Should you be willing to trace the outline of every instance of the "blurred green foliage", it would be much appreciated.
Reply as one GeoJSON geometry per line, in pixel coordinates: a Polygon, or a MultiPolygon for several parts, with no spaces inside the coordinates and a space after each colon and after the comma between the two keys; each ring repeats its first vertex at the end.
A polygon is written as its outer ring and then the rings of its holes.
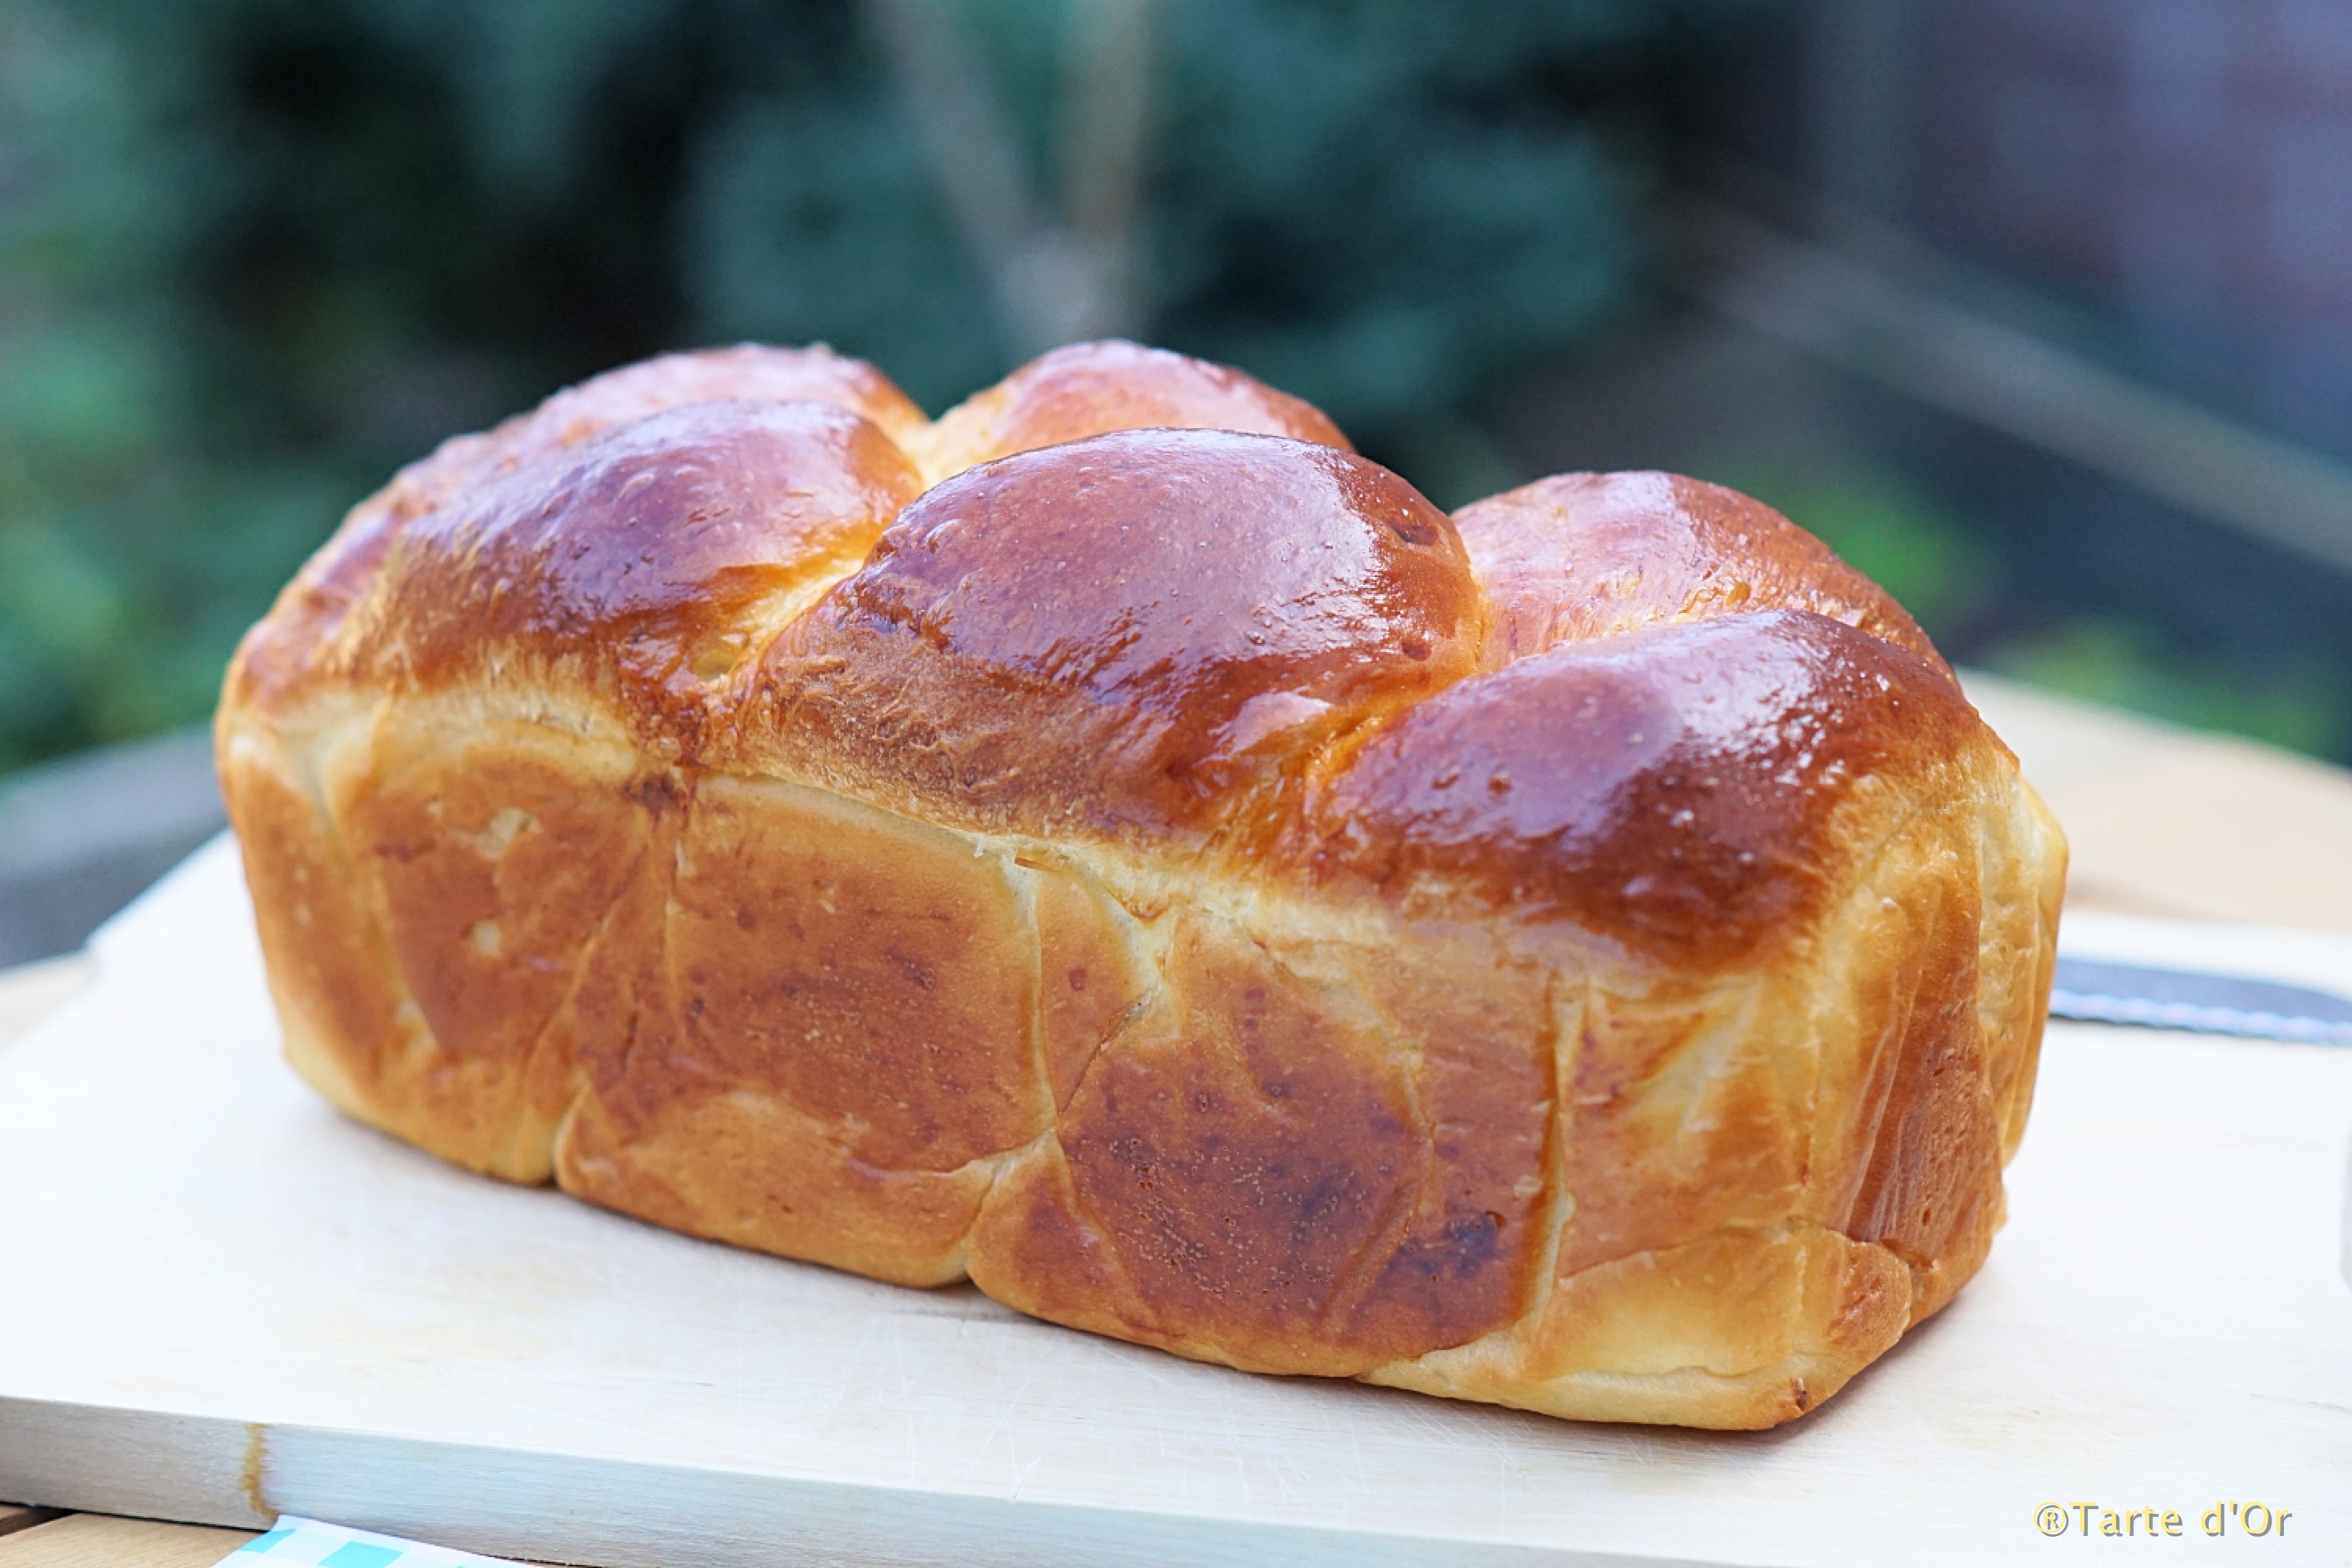
{"type": "Polygon", "coordinates": [[[2123,616],[2073,618],[2047,631],[2014,639],[1995,651],[1987,662],[1998,671],[2022,681],[2195,728],[2239,734],[2315,755],[2343,757],[2352,749],[2352,699],[2337,673],[2317,659],[2260,678],[2216,660],[2196,658],[2168,647],[2155,626],[2123,616]]]}
{"type": "MultiPolygon", "coordinates": [[[[795,0],[0,0],[0,766],[202,716],[236,637],[350,502],[445,434],[481,425],[585,374],[661,348],[738,338],[827,342],[876,361],[936,411],[1024,358],[927,161],[905,91],[857,6],[795,0]]],[[[1628,226],[1672,122],[1662,84],[1769,0],[1162,0],[1152,9],[1149,113],[1135,236],[1138,334],[1241,365],[1325,405],[1366,444],[1451,500],[1508,477],[1473,417],[1478,396],[1591,329],[1622,296],[1638,260],[1628,226]]],[[[969,48],[1040,190],[1054,190],[1070,21],[1087,0],[929,0],[932,17],[969,48]]]]}
{"type": "Polygon", "coordinates": [[[1894,595],[1947,651],[2032,684],[2196,729],[2234,733],[2315,755],[2342,758],[2352,752],[2352,693],[2322,657],[2270,671],[2182,649],[2148,619],[2111,614],[2074,614],[2012,621],[2003,614],[2002,563],[1981,534],[1910,487],[1886,475],[1836,466],[1804,468],[1766,460],[1723,465],[1733,484],[1783,511],[1894,595]]]}
{"type": "Polygon", "coordinates": [[[1897,599],[1933,638],[1952,641],[1984,605],[1997,585],[1998,563],[1978,534],[1912,488],[1886,476],[1839,469],[1822,470],[1792,468],[1770,461],[1742,466],[1731,483],[1797,521],[1897,599]]]}

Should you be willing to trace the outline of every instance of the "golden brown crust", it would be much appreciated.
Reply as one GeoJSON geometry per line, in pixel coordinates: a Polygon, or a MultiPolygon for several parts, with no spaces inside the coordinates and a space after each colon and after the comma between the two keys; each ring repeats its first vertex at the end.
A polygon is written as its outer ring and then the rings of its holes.
{"type": "Polygon", "coordinates": [[[1350,994],[1364,955],[1271,953],[1241,924],[1202,910],[1174,914],[1160,971],[1165,990],[1101,1048],[1055,1117],[1056,1168],[986,1223],[971,1246],[974,1279],[1030,1310],[1258,1371],[1355,1374],[1434,1344],[1460,1342],[1511,1321],[1525,1307],[1538,1251],[1550,1063],[1538,1023],[1486,998],[1448,999],[1424,1056],[1402,1052],[1395,1020],[1374,995],[1350,994]],[[1492,1039],[1460,1026],[1496,1023],[1492,1039]]]}
{"type": "Polygon", "coordinates": [[[1801,609],[1845,623],[1948,670],[1910,616],[1884,591],[1772,509],[1728,489],[1685,477],[1653,472],[1567,474],[1549,478],[1464,508],[1455,520],[1494,608],[1485,655],[1492,668],[1546,650],[1561,642],[1591,639],[1664,622],[1776,609],[1801,609]]]}
{"type": "Polygon", "coordinates": [[[910,506],[866,562],[779,639],[758,683],[760,764],[991,830],[1142,836],[1197,844],[1221,824],[1265,815],[1283,781],[1330,737],[1469,672],[1478,625],[1477,590],[1449,521],[1397,478],[1351,453],[1257,435],[1151,429],[1100,436],[965,471],[910,506]]]}
{"type": "Polygon", "coordinates": [[[1344,871],[1409,904],[1476,899],[1498,913],[1570,921],[1664,963],[1713,969],[1744,961],[1760,942],[1795,938],[1817,921],[1825,900],[1852,880],[1854,844],[1839,822],[1853,795],[1896,773],[1927,779],[1981,726],[1940,667],[1807,611],[1734,615],[1565,644],[1438,693],[1383,731],[1322,792],[1297,831],[1299,849],[1332,875],[1344,871]]]}
{"type": "MultiPolygon", "coordinates": [[[[893,439],[911,439],[925,427],[919,409],[873,367],[819,348],[785,350],[747,343],[734,348],[661,356],[606,373],[557,394],[541,406],[484,433],[454,437],[355,508],[334,536],[284,590],[269,616],[253,628],[231,668],[225,700],[282,703],[294,696],[290,686],[326,674],[352,675],[340,643],[353,610],[389,576],[385,560],[413,523],[528,465],[551,459],[609,430],[670,410],[720,401],[816,405],[857,416],[893,439]]],[[[904,454],[893,452],[887,468],[904,468],[904,454]]]]}
{"type": "Polygon", "coordinates": [[[537,668],[635,716],[649,750],[670,760],[692,761],[700,752],[714,695],[800,607],[858,563],[920,484],[897,447],[873,425],[827,405],[734,401],[695,404],[647,416],[516,470],[412,521],[398,536],[398,562],[352,617],[343,638],[346,679],[396,689],[537,668]]]}
{"type": "Polygon", "coordinates": [[[1589,1418],[1762,1426],[1810,1410],[1957,1289],[1984,1258],[2030,1096],[2063,858],[2054,828],[1907,616],[1777,513],[1718,488],[1658,475],[1562,476],[1444,517],[1304,405],[1228,371],[1125,343],[1058,350],[930,426],[875,372],[822,351],[726,350],[630,366],[434,455],[361,507],[240,649],[219,715],[220,756],[291,1058],[343,1110],[472,1168],[541,1182],[679,1229],[913,1284],[962,1278],[1037,1316],[1253,1370],[1343,1375],[1589,1418]]]}
{"type": "Polygon", "coordinates": [[[1156,427],[1269,434],[1352,452],[1347,437],[1318,409],[1231,369],[1123,341],[1068,344],[1032,362],[941,417],[933,430],[911,443],[934,483],[979,463],[1097,435],[1156,427]]]}

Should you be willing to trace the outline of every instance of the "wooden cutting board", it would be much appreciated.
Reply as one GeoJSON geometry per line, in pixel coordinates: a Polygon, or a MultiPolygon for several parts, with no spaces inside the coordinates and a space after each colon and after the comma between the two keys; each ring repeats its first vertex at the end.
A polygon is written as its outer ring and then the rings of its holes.
{"type": "Polygon", "coordinates": [[[683,1238],[562,1198],[471,1177],[338,1118],[280,1063],[233,850],[223,841],[201,854],[99,937],[97,984],[0,1058],[0,1498],[252,1528],[282,1510],[489,1552],[604,1564],[942,1563],[1928,1563],[2157,1557],[2171,1562],[2352,1563],[2352,1294],[2342,1271],[2352,1051],[2084,1027],[2053,1028],[2031,1131],[2011,1174],[2011,1217],[1985,1270],[1957,1302],[1819,1412],[1777,1432],[1744,1436],[1582,1425],[1349,1384],[1247,1376],[1023,1320],[968,1289],[906,1290],[683,1238]],[[2258,1541],[2243,1533],[2249,1501],[2288,1521],[2258,1541]],[[2035,1520],[2045,1502],[2064,1510],[2069,1533],[2046,1539],[2035,1520]],[[2127,1546],[2095,1533],[2107,1510],[2133,1522],[2127,1546]],[[2181,1516],[2179,1539],[2139,1540],[2167,1510],[2181,1516]],[[2199,1516],[2221,1505],[2228,1535],[2204,1536],[2199,1516]]]}

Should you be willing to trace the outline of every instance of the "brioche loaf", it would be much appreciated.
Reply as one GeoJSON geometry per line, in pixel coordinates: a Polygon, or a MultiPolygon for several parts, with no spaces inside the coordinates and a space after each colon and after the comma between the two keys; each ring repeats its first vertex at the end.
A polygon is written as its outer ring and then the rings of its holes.
{"type": "Polygon", "coordinates": [[[1917,626],[1888,596],[1773,510],[1719,487],[1660,474],[1562,475],[1444,515],[1305,405],[1221,367],[1111,342],[1050,353],[932,424],[872,368],[821,350],[736,349],[662,358],[603,375],[485,435],[456,438],[359,507],[243,643],[217,720],[220,765],[292,1063],[342,1110],[453,1162],[702,1236],[916,1286],[961,1280],[1041,1318],[1249,1370],[1341,1376],[1580,1417],[1750,1428],[1807,1411],[1948,1300],[1985,1258],[2030,1098],[2064,858],[2055,828],[1917,626]]]}

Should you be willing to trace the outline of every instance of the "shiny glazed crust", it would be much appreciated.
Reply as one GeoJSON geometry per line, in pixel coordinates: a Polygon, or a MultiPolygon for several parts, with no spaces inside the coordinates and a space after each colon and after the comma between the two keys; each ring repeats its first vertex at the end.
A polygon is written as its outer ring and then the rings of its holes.
{"type": "Polygon", "coordinates": [[[1058,350],[931,425],[872,368],[824,352],[743,347],[631,365],[426,458],[357,509],[244,643],[219,711],[219,758],[292,1062],[344,1111],[469,1168],[568,1192],[679,1230],[914,1285],[961,1279],[1038,1317],[1254,1371],[1344,1376],[1582,1418],[1764,1427],[1815,1406],[1952,1294],[1985,1258],[2031,1093],[2064,861],[2057,831],[1918,629],[1888,597],[1774,511],[1718,487],[1658,474],[1559,476],[1444,516],[1302,404],[1218,367],[1118,342],[1058,350]]]}

